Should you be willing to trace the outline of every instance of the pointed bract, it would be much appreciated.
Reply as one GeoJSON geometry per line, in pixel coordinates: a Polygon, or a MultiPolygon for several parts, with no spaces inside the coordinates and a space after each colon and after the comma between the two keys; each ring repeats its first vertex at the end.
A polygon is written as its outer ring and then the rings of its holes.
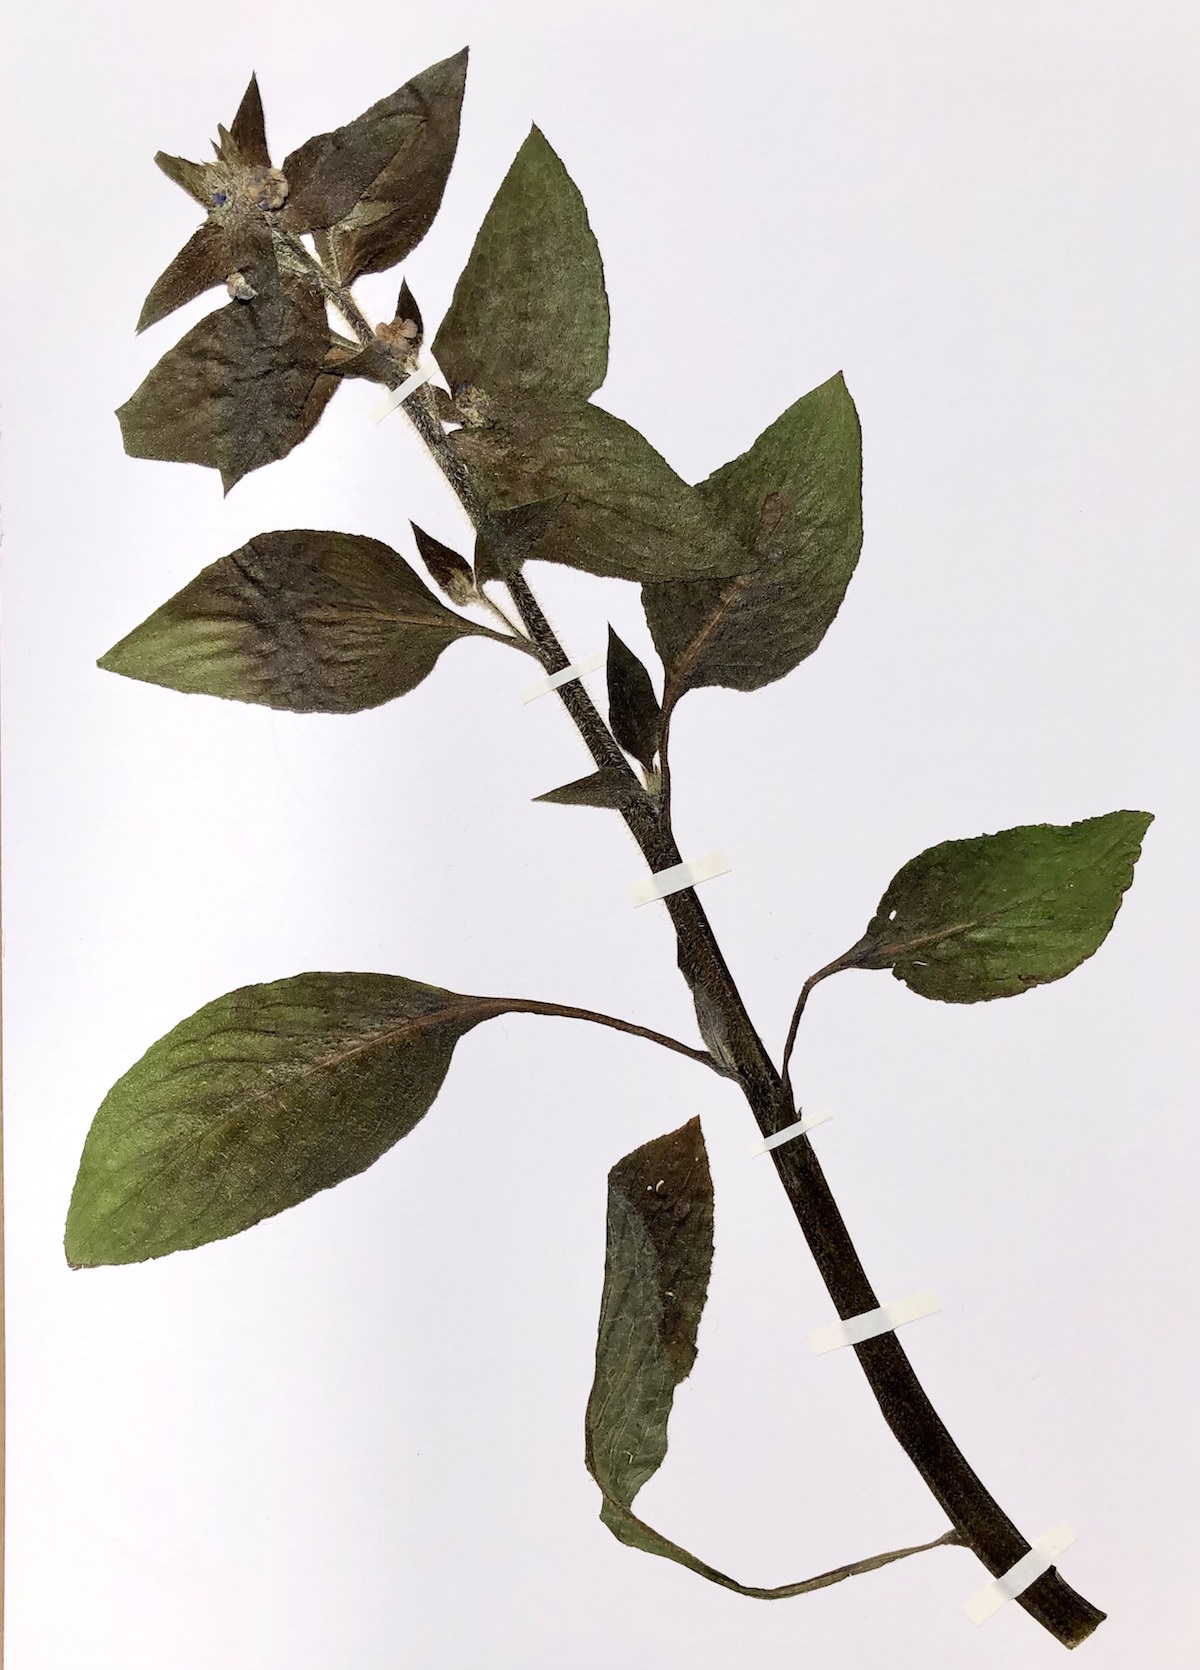
{"type": "Polygon", "coordinates": [[[659,747],[660,709],[649,674],[641,661],[624,643],[610,625],[607,656],[607,677],[610,727],[618,744],[642,764],[647,771],[651,770],[659,747]]]}
{"type": "Polygon", "coordinates": [[[243,160],[252,166],[266,168],[271,166],[266,136],[264,113],[256,75],[252,74],[232,124],[230,131],[243,160]]]}

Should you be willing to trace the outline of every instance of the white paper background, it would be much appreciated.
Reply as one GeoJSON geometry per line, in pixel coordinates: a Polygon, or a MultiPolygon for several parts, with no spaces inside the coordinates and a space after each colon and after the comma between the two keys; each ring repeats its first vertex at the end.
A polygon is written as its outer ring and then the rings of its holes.
{"type": "MultiPolygon", "coordinates": [[[[783,686],[690,695],[676,722],[677,828],[689,855],[723,846],[736,867],[704,896],[753,1011],[777,1048],[799,980],[854,939],[897,865],[937,839],[1134,805],[1157,811],[1136,884],[1102,953],[1067,981],[1012,1002],[961,1009],[922,1002],[882,974],[823,986],[806,1021],[798,1073],[805,1103],[837,1111],[815,1140],[881,1295],[936,1285],[947,1308],[905,1334],[924,1383],[984,1480],[1030,1536],[1066,1517],[1080,1533],[1063,1572],[1112,1616],[1084,1650],[1094,1670],[1198,1664],[1195,1181],[1197,305],[1195,8],[1172,3],[490,4],[273,3],[59,4],[8,7],[4,435],[9,1460],[8,1663],[12,1670],[495,1670],[840,1666],[874,1670],[1039,1670],[1062,1652],[1013,1605],[976,1632],[961,1607],[985,1576],[969,1553],[947,1549],[805,1599],[762,1606],[622,1548],[602,1529],[580,1451],[601,1277],[606,1168],[632,1146],[701,1112],[718,1185],[718,1251],[697,1372],[678,1397],[668,1462],[639,1504],[652,1523],[751,1582],[778,1583],[942,1530],[941,1515],[886,1432],[850,1354],[814,1360],[802,1335],[832,1315],[768,1163],[746,1159],[751,1119],[731,1089],[652,1047],[567,1023],[511,1018],[469,1036],[427,1121],[368,1174],[231,1242],[141,1268],[69,1274],[60,1229],[86,1125],[109,1084],[172,1023],[229,987],[312,968],[391,970],[457,988],[583,1002],[691,1036],[664,913],[626,904],[639,856],[612,817],[529,804],[587,762],[555,700],[521,707],[527,665],[484,643],[457,647],[413,696],[358,719],[294,717],[177,695],[100,674],[93,659],[211,559],[271,526],[344,527],[410,546],[406,518],[462,541],[463,523],[401,417],[371,426],[372,389],[347,387],[305,447],[223,497],[207,471],[125,459],[111,411],[207,303],[135,340],[139,300],[195,223],[193,206],[150,163],[156,147],[198,156],[258,68],[276,157],[464,43],[474,51],[461,149],[440,222],[405,270],[431,323],[445,304],[482,213],[533,117],[582,187],[605,256],[615,327],[604,405],[641,426],[690,480],[739,451],[798,394],[843,367],[865,423],[867,540],[860,572],[822,652],[783,686]]],[[[647,649],[635,591],[541,568],[532,571],[573,654],[600,648],[606,619],[647,649]]],[[[362,286],[374,314],[391,312],[395,274],[362,286]]]]}

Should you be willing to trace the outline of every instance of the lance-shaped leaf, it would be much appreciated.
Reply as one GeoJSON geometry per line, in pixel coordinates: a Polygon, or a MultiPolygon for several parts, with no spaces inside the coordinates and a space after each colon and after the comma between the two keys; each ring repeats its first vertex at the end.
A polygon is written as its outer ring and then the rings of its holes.
{"type": "Polygon", "coordinates": [[[501,428],[460,429],[448,436],[448,444],[471,470],[482,497],[491,504],[509,507],[563,496],[563,503],[537,545],[535,557],[610,577],[637,580],[726,576],[740,572],[753,560],[735,537],[715,522],[696,490],[685,483],[634,428],[596,406],[578,405],[553,411],[544,410],[501,428]]]}
{"type": "Polygon", "coordinates": [[[713,1191],[708,1159],[698,1118],[678,1129],[639,1148],[620,1161],[609,1174],[606,1259],[594,1378],[585,1421],[587,1467],[604,1494],[606,1514],[619,1518],[666,1457],[668,1422],[677,1386],[688,1376],[695,1360],[698,1329],[707,1294],[713,1251],[713,1191]]]}
{"type": "Polygon", "coordinates": [[[620,810],[638,801],[644,801],[644,792],[629,771],[613,766],[606,766],[587,776],[535,797],[535,802],[620,810]]]}
{"type": "Polygon", "coordinates": [[[66,1226],[66,1257],[75,1266],[125,1263],[153,1258],[232,1235],[366,1169],[418,1123],[439,1092],[458,1040],[478,1023],[506,1010],[502,1000],[467,997],[396,976],[357,973],[311,973],[234,991],[203,1007],[154,1044],[106,1096],[86,1139],[66,1226]]]}
{"type": "Polygon", "coordinates": [[[286,530],[262,534],[213,564],[100,659],[101,668],[166,687],[301,712],[353,712],[380,705],[411,690],[430,673],[442,652],[458,638],[477,635],[510,641],[444,608],[397,552],[376,539],[328,531],[286,530]]]}
{"type": "Polygon", "coordinates": [[[316,287],[294,281],[271,286],[252,300],[233,302],[205,317],[157,363],[128,402],[117,411],[126,451],[132,456],[206,465],[219,471],[226,491],[248,472],[283,457],[313,429],[339,380],[325,373],[325,357],[331,340],[322,297],[316,287]]]}
{"type": "Polygon", "coordinates": [[[224,230],[211,221],[205,221],[155,283],[145,300],[137,325],[139,333],[206,291],[224,282],[234,269],[228,257],[227,242],[224,230]]]}
{"type": "Polygon", "coordinates": [[[464,605],[476,595],[475,577],[471,565],[460,554],[427,533],[414,523],[410,523],[420,555],[435,583],[455,604],[464,605]]]}
{"type": "Polygon", "coordinates": [[[689,688],[713,684],[750,692],[786,675],[817,648],[839,609],[862,545],[860,426],[853,403],[840,373],[798,401],[761,435],[748,452],[716,471],[697,490],[714,515],[755,556],[752,568],[728,581],[646,586],[644,602],[651,631],[667,671],[670,702],[689,688]]]}
{"type": "Polygon", "coordinates": [[[280,220],[293,233],[320,232],[340,283],[349,284],[361,274],[385,270],[405,258],[427,233],[438,210],[456,150],[468,57],[466,49],[430,67],[347,125],[312,138],[285,159],[282,171],[288,183],[288,200],[280,220]]]}
{"type": "Polygon", "coordinates": [[[230,136],[242,161],[249,166],[270,169],[271,163],[266,135],[264,111],[256,75],[252,74],[230,129],[230,136]]]}
{"type": "Polygon", "coordinates": [[[607,659],[607,678],[610,726],[617,743],[650,771],[659,746],[660,709],[649,674],[642,663],[610,626],[607,659]]]}
{"type": "Polygon", "coordinates": [[[574,396],[583,400],[602,384],[607,370],[609,313],[600,255],[579,191],[542,133],[535,126],[522,146],[487,213],[434,344],[434,355],[453,387],[466,383],[483,389],[500,409],[512,402],[547,402],[574,396]]]}
{"type": "Polygon", "coordinates": [[[1065,826],[1033,825],[933,846],[905,865],[889,885],[862,940],[832,967],[886,968],[918,994],[947,1002],[966,1003],[1013,995],[1064,976],[1093,954],[1107,937],[1132,876],[1152,814],[1121,810],[1065,826]]]}

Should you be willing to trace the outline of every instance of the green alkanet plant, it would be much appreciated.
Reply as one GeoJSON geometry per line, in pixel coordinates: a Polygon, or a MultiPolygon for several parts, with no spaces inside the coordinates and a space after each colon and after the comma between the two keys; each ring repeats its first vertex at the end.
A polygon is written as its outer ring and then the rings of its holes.
{"type": "MultiPolygon", "coordinates": [[[[401,407],[477,529],[471,559],[414,528],[417,549],[444,603],[401,555],[377,539],[309,529],[264,532],[213,564],[101,658],[103,668],[164,686],[292,710],[352,713],[411,691],[458,638],[482,635],[558,674],[570,665],[524,574],[528,558],[638,583],[663,672],[662,700],[641,660],[609,630],[607,720],[576,678],[557,690],[593,758],[593,773],[539,798],[616,812],[656,874],[681,862],[672,827],[669,734],[676,704],[701,685],[750,692],[787,675],[822,643],[854,573],[862,540],[860,425],[840,374],[799,399],[742,454],[695,487],[682,480],[638,431],[590,401],[607,373],[609,315],[601,259],[580,194],[545,137],[534,127],[497,191],[431,347],[446,384],[414,385],[401,407]]],[[[74,1267],[151,1259],[233,1235],[365,1169],[414,1127],[438,1096],[460,1037],[510,1011],[576,1018],[647,1038],[718,1073],[745,1097],[765,1138],[797,1121],[790,1062],[805,1001],[816,983],[846,969],[889,970],[918,995],[957,1004],[1010,996],[1066,975],[1101,946],[1129,885],[1150,815],[1121,809],[1065,826],[1033,825],[932,847],[899,870],[857,940],[803,985],[778,1067],[756,1031],[693,888],[666,898],[704,1047],[694,1047],[618,1018],[534,999],[466,996],[390,973],[306,973],[220,996],[159,1039],[109,1092],[88,1133],[66,1223],[66,1255],[74,1267]]],[[[406,283],[394,319],[371,327],[351,292],[354,279],[403,261],[433,223],[456,149],[466,51],[432,67],[343,128],[313,138],[273,167],[256,80],[206,164],[159,154],[159,166],[204,207],[206,220],[150,291],[139,329],[218,284],[230,297],[166,353],[118,415],[129,454],[212,466],[227,487],[303,441],[346,376],[398,389],[418,366],[425,326],[406,283]],[[330,329],[330,302],[353,334],[330,329]]],[[[713,1191],[700,1125],[696,1120],[618,1160],[609,1177],[607,1248],[594,1382],[586,1413],[586,1463],[602,1494],[601,1518],[617,1538],[748,1596],[795,1596],[921,1550],[903,1548],[773,1590],[742,1585],[661,1536],[633,1513],[636,1494],[663,1462],[675,1388],[691,1372],[713,1254],[713,1191]]],[[[967,1546],[995,1576],[1007,1572],[1031,1546],[969,1468],[890,1330],[854,1348],[885,1419],[951,1522],[934,1544],[967,1546]]],[[[771,1150],[776,1171],[840,1317],[850,1319],[879,1305],[808,1139],[803,1134],[771,1150]]],[[[1049,1569],[1018,1596],[1023,1609],[1068,1647],[1083,1641],[1105,1616],[1049,1569]]]]}

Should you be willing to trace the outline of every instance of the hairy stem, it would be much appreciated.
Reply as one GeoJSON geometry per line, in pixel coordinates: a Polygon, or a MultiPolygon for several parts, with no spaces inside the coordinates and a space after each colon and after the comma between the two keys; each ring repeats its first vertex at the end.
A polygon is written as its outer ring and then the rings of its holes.
{"type": "MultiPolygon", "coordinates": [[[[988,1492],[958,1448],[923,1389],[894,1331],[853,1347],[885,1421],[947,1515],[956,1534],[995,1577],[1004,1574],[1029,1551],[1030,1545],[988,1492]]],[[[692,992],[701,1032],[713,1055],[738,1081],[763,1135],[769,1137],[792,1118],[791,1101],[752,1022],[694,889],[672,895],[664,902],[677,936],[679,966],[692,992]]],[[[809,1140],[802,1136],[772,1151],[776,1171],[839,1316],[845,1320],[880,1305],[809,1140]]],[[[669,824],[639,781],[579,679],[557,690],[597,765],[624,771],[638,790],[620,812],[653,873],[682,861],[669,824]]],[[[1066,1647],[1076,1647],[1096,1629],[1106,1615],[1075,1592],[1052,1567],[1017,1597],[1017,1603],[1066,1647]]],[[[423,385],[404,404],[404,410],[472,521],[478,526],[484,509],[465,466],[449,445],[429,388],[423,385]]],[[[521,573],[505,577],[516,609],[541,662],[551,674],[569,665],[568,658],[521,573]]],[[[361,340],[374,336],[352,297],[297,245],[361,340]]]]}

